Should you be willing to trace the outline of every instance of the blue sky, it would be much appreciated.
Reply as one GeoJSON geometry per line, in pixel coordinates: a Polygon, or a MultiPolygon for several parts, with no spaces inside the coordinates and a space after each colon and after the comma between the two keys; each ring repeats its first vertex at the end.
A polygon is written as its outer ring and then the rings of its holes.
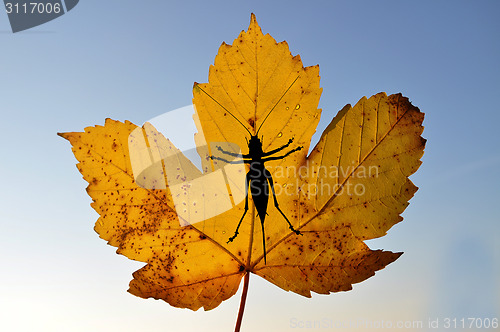
{"type": "Polygon", "coordinates": [[[500,3],[496,1],[252,1],[193,1],[170,3],[165,1],[91,0],[81,1],[71,12],[42,26],[12,35],[6,14],[0,16],[0,65],[1,163],[0,218],[2,265],[0,280],[0,331],[228,331],[233,329],[241,292],[211,312],[176,309],[161,301],[139,299],[126,292],[132,273],[143,265],[119,255],[92,231],[97,214],[93,211],[68,143],[55,134],[60,131],[80,131],[87,126],[103,124],[106,117],[140,124],[166,112],[191,103],[193,82],[207,82],[208,70],[222,41],[229,43],[247,26],[253,11],[264,33],[270,33],[277,41],[286,40],[293,54],[300,54],[305,65],[320,65],[322,93],[320,106],[323,110],[318,135],[342,106],[379,92],[402,93],[426,114],[424,136],[428,141],[420,170],[410,178],[420,188],[403,215],[405,219],[382,238],[368,241],[369,247],[406,252],[400,259],[350,291],[308,299],[282,290],[252,275],[242,331],[366,330],[363,325],[347,329],[333,328],[300,329],[299,322],[421,322],[424,328],[406,329],[426,332],[429,320],[452,318],[500,318],[500,219],[500,141],[498,137],[500,81],[500,3]]]}

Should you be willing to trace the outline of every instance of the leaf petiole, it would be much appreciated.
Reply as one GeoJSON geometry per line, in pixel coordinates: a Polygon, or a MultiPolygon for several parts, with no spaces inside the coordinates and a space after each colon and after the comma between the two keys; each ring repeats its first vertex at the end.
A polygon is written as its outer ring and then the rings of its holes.
{"type": "Polygon", "coordinates": [[[235,328],[235,332],[239,332],[241,327],[242,320],[245,306],[247,295],[249,283],[250,272],[248,271],[247,271],[244,278],[244,284],[241,298],[239,310],[238,314],[235,328]]]}

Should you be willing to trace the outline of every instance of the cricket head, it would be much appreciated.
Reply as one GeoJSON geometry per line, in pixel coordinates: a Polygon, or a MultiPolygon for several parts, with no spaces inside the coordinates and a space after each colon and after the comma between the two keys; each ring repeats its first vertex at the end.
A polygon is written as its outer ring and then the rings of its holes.
{"type": "Polygon", "coordinates": [[[260,139],[259,139],[257,135],[251,135],[248,145],[249,151],[251,151],[251,153],[258,153],[262,154],[263,152],[262,147],[262,143],[260,139]]]}

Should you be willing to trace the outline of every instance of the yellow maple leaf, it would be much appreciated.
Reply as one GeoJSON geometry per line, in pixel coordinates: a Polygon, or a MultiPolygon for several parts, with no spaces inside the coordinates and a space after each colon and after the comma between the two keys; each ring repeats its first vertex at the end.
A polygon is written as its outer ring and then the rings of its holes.
{"type": "Polygon", "coordinates": [[[194,85],[195,122],[198,129],[195,139],[202,162],[202,171],[198,169],[148,122],[143,127],[107,119],[105,125],[86,128],[85,132],[59,134],[70,141],[74,153],[79,162],[78,168],[89,185],[87,191],[93,200],[92,207],[100,214],[95,231],[121,254],[147,264],[133,274],[129,292],[140,297],[162,299],[177,307],[211,310],[236,293],[243,276],[247,290],[249,273],[257,274],[283,289],[310,297],[312,292],[325,294],[352,289],[352,284],[365,280],[402,254],[369,249],[363,241],[383,236],[396,223],[402,220],[400,215],[417,189],[408,178],[418,169],[426,140],[421,137],[423,114],[400,94],[388,96],[384,93],[361,99],[354,107],[347,105],[334,118],[311,153],[306,155],[322,110],[317,109],[321,92],[318,66],[304,68],[299,56],[292,57],[286,42],[277,43],[270,35],[263,35],[252,13],[250,26],[230,45],[223,43],[209,72],[209,83],[194,85]],[[285,147],[282,154],[294,150],[284,158],[266,161],[265,165],[272,177],[279,207],[290,221],[291,227],[274,203],[271,193],[263,228],[250,196],[248,211],[235,235],[236,227],[244,212],[245,200],[245,173],[250,169],[235,163],[224,163],[220,149],[248,154],[249,138],[258,134],[264,153],[285,147]]]}

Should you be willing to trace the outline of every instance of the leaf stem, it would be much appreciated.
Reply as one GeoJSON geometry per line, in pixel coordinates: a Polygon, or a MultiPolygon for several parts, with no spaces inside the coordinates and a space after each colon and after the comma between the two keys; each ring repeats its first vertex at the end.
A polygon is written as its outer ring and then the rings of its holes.
{"type": "Polygon", "coordinates": [[[244,278],[244,284],[241,298],[239,310],[235,328],[235,332],[240,332],[241,325],[245,306],[247,295],[249,283],[250,272],[248,271],[247,271],[244,278]]]}

